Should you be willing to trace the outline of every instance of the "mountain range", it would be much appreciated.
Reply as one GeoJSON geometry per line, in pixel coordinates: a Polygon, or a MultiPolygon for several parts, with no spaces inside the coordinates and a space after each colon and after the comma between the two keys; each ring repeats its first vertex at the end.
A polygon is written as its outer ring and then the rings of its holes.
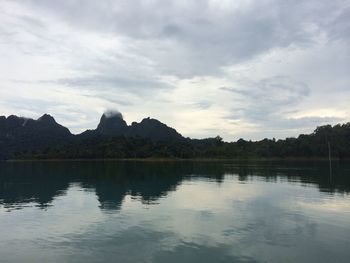
{"type": "Polygon", "coordinates": [[[120,113],[116,113],[105,113],[101,116],[99,124],[95,130],[88,130],[77,136],[87,138],[85,137],[97,136],[114,137],[118,136],[133,137],[137,137],[146,138],[154,140],[181,140],[185,138],[176,131],[176,130],[157,120],[149,117],[143,119],[140,123],[134,122],[129,126],[125,121],[120,113]]]}
{"type": "Polygon", "coordinates": [[[120,113],[105,113],[101,116],[100,121],[96,129],[91,130],[87,130],[80,134],[74,135],[65,127],[56,122],[54,118],[48,114],[45,114],[36,120],[28,118],[11,115],[6,118],[5,116],[0,116],[0,158],[5,158],[15,153],[34,151],[39,151],[45,148],[57,145],[64,145],[92,138],[98,138],[103,139],[117,137],[130,137],[150,139],[155,141],[168,140],[182,140],[185,138],[174,129],[159,121],[148,117],[143,119],[140,123],[134,122],[130,125],[127,124],[120,113]]]}
{"type": "Polygon", "coordinates": [[[224,142],[221,137],[201,139],[192,139],[184,137],[174,129],[155,119],[147,118],[138,123],[133,121],[129,126],[119,112],[106,112],[102,116],[96,129],[87,130],[80,134],[74,135],[65,127],[57,123],[52,116],[45,114],[36,120],[12,115],[7,117],[0,115],[0,159],[78,159],[131,158],[257,158],[328,158],[330,153],[333,158],[342,159],[350,159],[350,123],[343,124],[318,126],[312,134],[302,134],[297,137],[276,140],[272,139],[265,139],[258,141],[248,141],[241,139],[235,142],[224,142]]]}

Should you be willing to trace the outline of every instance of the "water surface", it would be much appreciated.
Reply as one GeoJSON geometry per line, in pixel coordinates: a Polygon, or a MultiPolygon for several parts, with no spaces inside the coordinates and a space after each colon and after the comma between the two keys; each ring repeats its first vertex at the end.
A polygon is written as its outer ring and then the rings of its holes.
{"type": "Polygon", "coordinates": [[[350,262],[350,165],[346,163],[334,163],[331,177],[326,163],[304,162],[288,163],[274,162],[264,163],[194,162],[93,162],[26,162],[0,163],[0,262],[350,262]]]}

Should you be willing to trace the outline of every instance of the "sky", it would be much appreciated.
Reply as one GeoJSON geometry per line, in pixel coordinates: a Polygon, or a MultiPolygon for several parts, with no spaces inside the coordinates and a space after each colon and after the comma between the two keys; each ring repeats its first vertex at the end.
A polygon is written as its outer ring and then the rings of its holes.
{"type": "Polygon", "coordinates": [[[60,123],[76,133],[96,127],[103,112],[108,109],[121,111],[128,124],[150,116],[175,128],[185,137],[204,138],[219,135],[229,142],[240,138],[256,140],[267,138],[283,138],[311,132],[319,125],[350,122],[350,0],[195,0],[177,1],[157,0],[69,0],[52,1],[38,0],[0,0],[0,115],[15,115],[36,118],[48,112],[60,123]]]}

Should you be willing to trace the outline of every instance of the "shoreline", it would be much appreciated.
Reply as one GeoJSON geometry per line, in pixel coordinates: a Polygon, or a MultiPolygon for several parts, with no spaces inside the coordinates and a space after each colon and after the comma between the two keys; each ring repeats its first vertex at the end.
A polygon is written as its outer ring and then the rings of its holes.
{"type": "MultiPolygon", "coordinates": [[[[285,158],[273,157],[271,158],[187,158],[189,159],[181,158],[90,158],[92,159],[84,158],[71,158],[47,159],[43,158],[39,159],[16,159],[0,160],[0,162],[87,162],[92,161],[90,162],[104,161],[108,162],[115,161],[120,161],[133,162],[131,161],[140,162],[249,162],[251,161],[256,162],[279,161],[296,161],[300,162],[309,161],[330,161],[327,157],[288,157],[285,158]]],[[[331,161],[350,161],[350,158],[341,159],[339,158],[332,158],[331,161]]]]}

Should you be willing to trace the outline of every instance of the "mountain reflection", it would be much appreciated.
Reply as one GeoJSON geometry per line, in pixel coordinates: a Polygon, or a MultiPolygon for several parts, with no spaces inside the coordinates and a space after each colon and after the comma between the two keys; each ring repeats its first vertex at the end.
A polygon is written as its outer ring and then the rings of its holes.
{"type": "Polygon", "coordinates": [[[152,203],[172,192],[183,182],[187,180],[193,180],[198,177],[220,183],[228,176],[237,176],[241,182],[252,180],[256,176],[265,181],[272,182],[278,180],[284,180],[288,182],[299,183],[316,187],[321,191],[332,193],[339,192],[350,193],[349,165],[336,163],[333,176],[329,175],[327,163],[312,163],[308,162],[289,163],[273,162],[261,163],[193,162],[140,162],[90,161],[88,162],[18,162],[0,163],[0,204],[9,210],[22,208],[32,203],[42,208],[49,206],[56,196],[64,195],[71,184],[79,184],[85,191],[95,191],[99,201],[101,209],[112,210],[119,210],[126,195],[138,198],[145,203],[152,203]]]}

